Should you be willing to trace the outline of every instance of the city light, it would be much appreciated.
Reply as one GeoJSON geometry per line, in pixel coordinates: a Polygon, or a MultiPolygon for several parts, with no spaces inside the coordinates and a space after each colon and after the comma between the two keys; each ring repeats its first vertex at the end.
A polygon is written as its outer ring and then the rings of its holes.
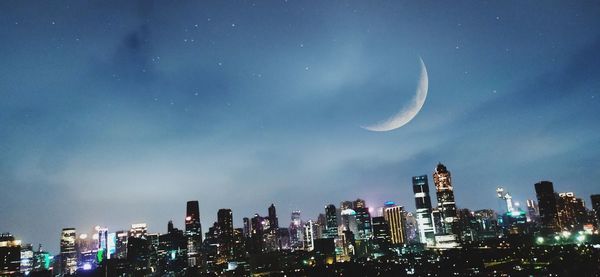
{"type": "Polygon", "coordinates": [[[544,238],[542,237],[538,237],[536,240],[538,244],[543,244],[544,242],[544,238]]]}
{"type": "Polygon", "coordinates": [[[85,263],[84,265],[83,263],[82,269],[85,270],[90,270],[92,269],[92,265],[89,263],[85,263]]]}

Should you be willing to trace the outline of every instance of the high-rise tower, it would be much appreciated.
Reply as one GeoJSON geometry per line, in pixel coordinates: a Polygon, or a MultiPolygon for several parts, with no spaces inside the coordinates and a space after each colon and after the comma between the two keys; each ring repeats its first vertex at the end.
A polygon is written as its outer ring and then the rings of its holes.
{"type": "Polygon", "coordinates": [[[270,228],[276,231],[279,227],[278,220],[276,213],[276,209],[273,203],[268,209],[269,220],[270,224],[270,228]]]}
{"type": "Polygon", "coordinates": [[[200,219],[199,212],[199,206],[198,201],[188,201],[186,209],[185,228],[185,234],[188,240],[188,265],[192,267],[198,266],[200,262],[200,250],[202,242],[202,232],[200,219]]]}
{"type": "Polygon", "coordinates": [[[219,209],[217,216],[217,221],[219,228],[219,238],[221,242],[221,248],[219,252],[223,254],[221,258],[225,260],[233,255],[233,238],[234,232],[232,212],[231,209],[219,209]]]}
{"type": "Polygon", "coordinates": [[[431,199],[429,193],[429,189],[427,175],[421,175],[412,177],[413,190],[415,198],[416,214],[417,226],[418,224],[419,238],[420,242],[424,244],[430,245],[430,246],[434,244],[434,231],[432,215],[432,208],[431,199]]]}
{"type": "Polygon", "coordinates": [[[459,233],[457,220],[458,222],[456,207],[451,178],[451,174],[443,164],[439,163],[436,167],[433,176],[436,189],[438,208],[440,212],[443,229],[443,233],[449,235],[456,235],[457,239],[459,233]]]}
{"type": "Polygon", "coordinates": [[[390,205],[384,208],[384,217],[389,227],[390,232],[389,232],[391,239],[392,244],[403,244],[406,242],[405,223],[404,214],[404,210],[402,206],[390,205]]]}
{"type": "Polygon", "coordinates": [[[538,205],[540,217],[540,222],[544,231],[550,232],[554,232],[559,230],[558,220],[557,203],[557,197],[554,191],[553,183],[549,181],[541,181],[537,183],[536,182],[535,187],[536,194],[538,201],[538,205]]]}
{"type": "Polygon", "coordinates": [[[69,275],[74,274],[77,269],[77,255],[75,247],[76,237],[76,228],[63,228],[61,233],[60,246],[61,270],[62,275],[69,275]]]}
{"type": "Polygon", "coordinates": [[[338,236],[337,214],[337,211],[335,205],[331,204],[330,204],[325,207],[326,224],[325,233],[325,237],[328,238],[337,238],[338,236]]]}

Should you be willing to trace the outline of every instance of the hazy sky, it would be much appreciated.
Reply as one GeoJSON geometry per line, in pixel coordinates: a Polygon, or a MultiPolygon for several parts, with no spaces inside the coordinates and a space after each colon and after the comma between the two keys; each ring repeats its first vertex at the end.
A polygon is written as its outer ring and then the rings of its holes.
{"type": "Polygon", "coordinates": [[[371,208],[391,199],[413,211],[411,176],[430,174],[437,163],[442,161],[452,173],[458,207],[498,209],[494,188],[502,184],[519,202],[535,197],[533,184],[541,179],[554,181],[557,191],[572,191],[589,202],[589,194],[600,193],[600,3],[596,1],[300,1],[256,1],[0,1],[0,231],[10,231],[24,240],[57,251],[60,228],[72,226],[89,233],[97,223],[112,230],[127,229],[131,223],[148,222],[151,232],[165,232],[168,219],[182,229],[186,200],[199,200],[204,231],[215,221],[217,208],[233,208],[235,225],[240,226],[242,217],[267,213],[267,207],[274,202],[282,225],[288,225],[291,210],[300,209],[304,219],[315,218],[327,204],[364,197],[371,208]],[[390,132],[370,132],[358,127],[385,119],[407,105],[415,94],[421,56],[429,72],[429,93],[423,109],[408,125],[390,132]]]}

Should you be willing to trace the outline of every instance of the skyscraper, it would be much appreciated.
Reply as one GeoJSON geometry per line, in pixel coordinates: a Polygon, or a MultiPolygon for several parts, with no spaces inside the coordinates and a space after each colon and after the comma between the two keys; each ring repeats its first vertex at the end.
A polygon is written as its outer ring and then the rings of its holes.
{"type": "Polygon", "coordinates": [[[268,212],[270,224],[270,228],[274,230],[278,229],[279,228],[278,219],[276,213],[276,209],[273,203],[272,205],[268,208],[268,212]]]}
{"type": "Polygon", "coordinates": [[[188,201],[186,209],[185,228],[185,234],[188,240],[188,266],[193,267],[199,265],[200,261],[200,250],[202,243],[202,232],[200,219],[199,212],[199,206],[198,201],[188,201]]]}
{"type": "Polygon", "coordinates": [[[527,212],[528,220],[532,222],[538,222],[539,220],[539,215],[537,203],[533,200],[532,199],[528,199],[526,202],[527,208],[527,212]]]}
{"type": "Polygon", "coordinates": [[[384,217],[387,222],[389,226],[391,240],[392,244],[404,244],[406,241],[405,225],[405,221],[403,215],[404,210],[402,206],[398,206],[394,205],[395,206],[391,206],[385,207],[384,212],[384,217]]]}
{"type": "Polygon", "coordinates": [[[326,224],[324,237],[329,238],[337,238],[338,236],[337,212],[335,205],[331,204],[330,204],[325,207],[326,224]]]}
{"type": "Polygon", "coordinates": [[[251,226],[250,219],[246,217],[244,217],[243,220],[243,237],[245,238],[249,238],[251,233],[251,226]]]}
{"type": "Polygon", "coordinates": [[[299,211],[292,211],[291,216],[291,221],[289,226],[290,246],[295,249],[297,249],[301,248],[302,244],[303,231],[302,229],[303,227],[301,219],[301,212],[299,211]]]}
{"type": "Polygon", "coordinates": [[[219,209],[217,216],[217,221],[219,228],[220,234],[219,232],[220,248],[221,258],[225,260],[232,257],[233,253],[233,238],[234,232],[232,212],[231,209],[219,209]]]}
{"type": "Polygon", "coordinates": [[[543,229],[548,232],[554,232],[559,230],[558,219],[556,195],[553,187],[553,183],[549,181],[540,181],[534,185],[538,202],[539,211],[540,215],[540,221],[543,229]]]}
{"type": "Polygon", "coordinates": [[[304,225],[304,249],[308,251],[312,251],[314,248],[314,235],[313,224],[312,220],[308,220],[304,225]]]}
{"type": "Polygon", "coordinates": [[[355,207],[358,234],[356,234],[356,239],[362,240],[366,240],[371,238],[372,234],[372,229],[371,218],[368,207],[355,207]]]}
{"type": "Polygon", "coordinates": [[[16,239],[11,235],[7,233],[2,233],[4,234],[0,234],[0,276],[16,276],[20,273],[21,257],[21,241],[16,239]]]}
{"type": "Polygon", "coordinates": [[[596,221],[600,228],[600,194],[594,194],[596,195],[591,195],[591,200],[592,208],[595,213],[596,217],[596,221]]]}
{"type": "Polygon", "coordinates": [[[576,230],[581,230],[588,221],[587,213],[584,202],[581,198],[576,198],[573,192],[566,192],[564,193],[559,193],[559,197],[557,199],[557,208],[559,223],[561,229],[571,231],[576,230]]]}
{"type": "Polygon", "coordinates": [[[431,199],[429,193],[429,189],[427,175],[421,175],[412,177],[413,190],[415,199],[416,217],[420,243],[426,244],[430,246],[434,244],[434,231],[432,215],[432,208],[431,199]]]}
{"type": "Polygon", "coordinates": [[[438,205],[438,209],[440,212],[443,229],[443,234],[450,235],[454,235],[457,239],[459,232],[457,222],[458,221],[456,207],[451,178],[451,174],[443,164],[439,163],[436,167],[433,174],[434,181],[436,188],[437,199],[438,205]]]}
{"type": "Polygon", "coordinates": [[[76,228],[63,228],[61,233],[60,246],[61,270],[63,275],[74,274],[77,269],[77,256],[75,247],[76,237],[76,228]]]}
{"type": "Polygon", "coordinates": [[[391,239],[389,229],[389,225],[385,219],[384,217],[374,217],[372,218],[373,230],[373,237],[376,242],[380,245],[388,243],[390,243],[391,239]]]}

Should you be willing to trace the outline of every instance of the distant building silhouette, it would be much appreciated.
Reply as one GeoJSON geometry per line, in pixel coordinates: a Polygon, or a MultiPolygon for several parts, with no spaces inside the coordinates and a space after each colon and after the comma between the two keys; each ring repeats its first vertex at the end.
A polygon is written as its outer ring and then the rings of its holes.
{"type": "Polygon", "coordinates": [[[560,229],[558,224],[557,201],[557,197],[554,190],[552,182],[548,181],[540,181],[534,185],[538,202],[539,211],[540,215],[540,222],[543,229],[548,232],[554,232],[560,229]]]}
{"type": "Polygon", "coordinates": [[[595,213],[597,226],[600,228],[600,194],[594,194],[596,195],[591,195],[591,200],[592,208],[595,213]]]}

